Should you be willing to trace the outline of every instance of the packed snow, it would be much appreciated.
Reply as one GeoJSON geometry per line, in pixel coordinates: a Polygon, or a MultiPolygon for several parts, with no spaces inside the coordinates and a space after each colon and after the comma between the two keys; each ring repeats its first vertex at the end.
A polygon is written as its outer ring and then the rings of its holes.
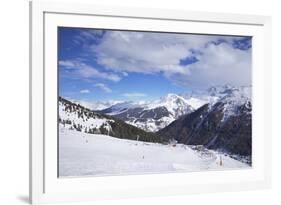
{"type": "Polygon", "coordinates": [[[226,155],[213,151],[196,147],[180,144],[170,144],[166,145],[155,143],[149,143],[138,141],[128,140],[115,138],[105,135],[88,134],[67,129],[60,125],[59,132],[59,177],[116,175],[136,174],[155,173],[201,171],[249,168],[249,166],[226,155]]]}

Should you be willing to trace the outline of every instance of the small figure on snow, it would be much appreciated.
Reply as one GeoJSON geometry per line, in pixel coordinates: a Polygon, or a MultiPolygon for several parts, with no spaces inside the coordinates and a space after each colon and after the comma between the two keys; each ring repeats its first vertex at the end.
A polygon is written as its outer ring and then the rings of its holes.
{"type": "Polygon", "coordinates": [[[222,160],[222,156],[220,154],[220,161],[219,165],[222,166],[223,164],[222,160]]]}

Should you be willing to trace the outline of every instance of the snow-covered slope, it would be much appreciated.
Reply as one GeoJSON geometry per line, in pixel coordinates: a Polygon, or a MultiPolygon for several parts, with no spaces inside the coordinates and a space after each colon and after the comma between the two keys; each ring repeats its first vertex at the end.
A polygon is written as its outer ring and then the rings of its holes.
{"type": "Polygon", "coordinates": [[[103,129],[107,131],[109,133],[112,129],[110,124],[115,122],[114,121],[113,119],[108,119],[101,115],[92,112],[83,107],[78,104],[76,104],[62,98],[59,98],[59,122],[65,127],[69,129],[74,129],[78,131],[87,132],[91,132],[95,130],[99,131],[97,130],[103,129]]]}
{"type": "Polygon", "coordinates": [[[214,151],[197,149],[197,151],[186,145],[181,144],[171,145],[166,145],[155,143],[148,143],[139,141],[114,138],[106,135],[89,134],[67,129],[60,125],[59,134],[59,177],[76,176],[90,176],[113,175],[141,174],[150,173],[160,173],[182,171],[180,172],[196,171],[219,170],[249,168],[248,165],[231,158],[228,156],[214,151]]]}

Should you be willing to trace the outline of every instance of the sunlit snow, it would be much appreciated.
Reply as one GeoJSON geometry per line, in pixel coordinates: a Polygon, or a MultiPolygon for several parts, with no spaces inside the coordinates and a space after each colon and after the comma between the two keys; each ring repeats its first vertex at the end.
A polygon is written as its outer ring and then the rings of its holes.
{"type": "Polygon", "coordinates": [[[202,152],[191,149],[191,146],[180,144],[171,144],[167,145],[114,138],[109,136],[104,135],[88,134],[67,129],[61,126],[59,130],[59,177],[74,176],[91,176],[114,175],[139,174],[152,173],[163,173],[180,171],[181,172],[217,170],[235,169],[242,168],[250,168],[248,165],[217,152],[209,150],[202,152]]]}

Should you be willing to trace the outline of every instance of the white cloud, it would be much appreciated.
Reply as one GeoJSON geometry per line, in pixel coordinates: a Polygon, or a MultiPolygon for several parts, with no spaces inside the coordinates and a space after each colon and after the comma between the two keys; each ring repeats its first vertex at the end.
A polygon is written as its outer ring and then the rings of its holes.
{"type": "Polygon", "coordinates": [[[107,32],[103,37],[102,41],[97,45],[93,45],[91,48],[97,58],[97,62],[107,68],[115,71],[149,73],[161,72],[170,73],[187,73],[188,71],[182,66],[178,66],[181,58],[182,59],[193,54],[189,50],[192,45],[196,45],[198,47],[202,47],[207,42],[206,38],[202,38],[197,36],[191,36],[187,38],[177,34],[173,35],[167,34],[146,33],[130,32],[121,32],[115,31],[113,32],[107,32]]]}
{"type": "Polygon", "coordinates": [[[121,79],[118,75],[114,73],[104,72],[99,71],[93,67],[82,62],[78,60],[62,60],[58,62],[62,69],[63,68],[67,70],[70,70],[70,72],[68,72],[68,76],[74,77],[77,78],[79,77],[87,79],[92,78],[96,78],[108,80],[116,82],[120,81],[121,79]]]}
{"type": "Polygon", "coordinates": [[[138,97],[143,97],[148,96],[144,93],[133,92],[131,93],[127,93],[121,94],[125,97],[131,98],[138,97]]]}
{"type": "MultiPolygon", "coordinates": [[[[90,66],[80,62],[80,69],[79,73],[82,77],[87,78],[95,77],[109,80],[117,82],[122,78],[127,76],[131,72],[150,74],[162,74],[170,80],[182,85],[193,86],[205,86],[222,83],[229,83],[237,85],[251,83],[251,49],[247,50],[242,50],[235,48],[231,45],[233,41],[244,38],[241,37],[182,34],[154,33],[146,32],[105,31],[90,29],[80,30],[80,34],[76,39],[86,47],[97,63],[112,73],[101,72],[90,66]],[[190,65],[182,65],[180,61],[190,57],[196,57],[199,61],[190,65]],[[88,42],[96,42],[93,44],[88,42]]],[[[78,65],[73,65],[73,62],[68,62],[62,61],[61,65],[71,69],[78,65]]]]}
{"type": "Polygon", "coordinates": [[[206,87],[212,85],[217,85],[230,84],[239,86],[240,85],[247,85],[251,84],[251,49],[247,50],[234,49],[230,44],[222,43],[218,45],[211,44],[205,49],[203,54],[197,58],[200,60],[193,64],[187,66],[190,71],[190,75],[177,77],[178,76],[171,76],[171,79],[178,80],[182,83],[187,85],[199,87],[206,87]]]}
{"type": "Polygon", "coordinates": [[[103,30],[87,29],[82,29],[81,31],[80,29],[79,35],[75,36],[75,38],[73,38],[73,42],[78,45],[84,44],[86,47],[87,45],[91,40],[95,40],[98,38],[96,37],[101,37],[103,33],[103,30]]]}
{"type": "Polygon", "coordinates": [[[98,83],[93,86],[100,88],[102,90],[107,93],[111,93],[113,91],[111,89],[104,84],[102,83],[98,83]]]}
{"type": "Polygon", "coordinates": [[[115,72],[126,73],[133,72],[150,74],[157,73],[161,73],[169,79],[177,83],[184,84],[191,86],[207,86],[216,83],[231,83],[233,84],[250,83],[250,79],[251,69],[250,71],[251,55],[250,50],[241,50],[232,47],[231,42],[235,39],[241,39],[241,37],[231,37],[199,35],[188,35],[176,34],[136,32],[112,31],[107,31],[100,40],[99,44],[90,46],[92,52],[98,63],[107,69],[115,72]],[[189,57],[196,57],[199,61],[190,65],[181,65],[179,61],[189,57]],[[219,44],[215,43],[223,39],[224,42],[219,44]]]}
{"type": "Polygon", "coordinates": [[[59,61],[59,65],[64,67],[68,69],[71,69],[75,68],[75,63],[71,61],[59,61]]]}
{"type": "Polygon", "coordinates": [[[80,90],[80,93],[85,94],[90,93],[90,90],[86,89],[82,89],[84,90],[80,90]]]}

